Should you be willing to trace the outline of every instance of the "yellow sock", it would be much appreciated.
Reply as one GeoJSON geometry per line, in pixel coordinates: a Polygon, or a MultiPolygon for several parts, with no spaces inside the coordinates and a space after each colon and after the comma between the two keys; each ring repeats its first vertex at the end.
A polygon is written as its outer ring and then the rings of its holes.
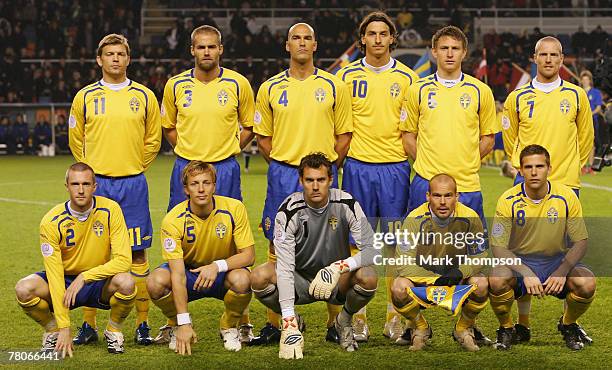
{"type": "Polygon", "coordinates": [[[172,326],[177,326],[176,317],[177,313],[173,298],[173,293],[171,292],[166,295],[162,297],[157,300],[151,300],[157,307],[159,307],[163,314],[167,319],[167,325],[172,326]]]}
{"type": "Polygon", "coordinates": [[[110,318],[107,326],[107,330],[112,331],[120,332],[124,321],[127,317],[134,306],[137,293],[137,288],[132,294],[126,295],[116,292],[111,297],[109,301],[111,307],[110,312],[110,318]]]}
{"type": "Polygon", "coordinates": [[[252,296],[252,292],[244,293],[238,293],[231,290],[228,290],[224,297],[225,310],[220,321],[220,328],[223,329],[236,328],[238,325],[244,311],[248,306],[252,296]]]}
{"type": "Polygon", "coordinates": [[[389,272],[387,272],[387,276],[385,276],[386,290],[387,303],[386,322],[390,322],[395,316],[398,316],[398,313],[394,307],[392,300],[392,297],[391,288],[394,278],[391,276],[389,276],[389,272]]]}
{"type": "Polygon", "coordinates": [[[478,302],[468,299],[464,306],[463,306],[458,320],[456,326],[456,330],[459,331],[467,330],[467,329],[475,324],[475,320],[478,314],[485,308],[487,304],[487,299],[483,302],[478,302]]]}
{"type": "Polygon", "coordinates": [[[131,267],[131,273],[134,279],[137,289],[136,304],[135,302],[136,312],[136,325],[140,325],[142,322],[147,321],[149,308],[150,297],[149,297],[146,285],[146,279],[149,274],[149,264],[147,260],[142,264],[133,263],[131,267]]]}
{"type": "Polygon", "coordinates": [[[328,303],[327,304],[327,312],[328,314],[327,318],[326,327],[330,327],[335,324],[334,323],[337,316],[341,311],[342,310],[342,306],[340,305],[336,305],[328,303]]]}
{"type": "Polygon", "coordinates": [[[523,314],[519,313],[518,318],[518,323],[528,328],[530,323],[529,320],[529,314],[523,314]]]}
{"type": "Polygon", "coordinates": [[[414,300],[411,301],[411,302],[401,307],[398,307],[394,305],[395,310],[401,315],[407,319],[412,321],[416,321],[417,317],[418,315],[419,317],[420,310],[420,306],[418,302],[414,300]]]}
{"type": "Polygon", "coordinates": [[[274,327],[278,328],[280,327],[280,323],[281,315],[268,308],[267,311],[267,322],[274,326],[274,327]]]}
{"type": "Polygon", "coordinates": [[[567,306],[564,312],[563,319],[563,324],[568,325],[576,322],[578,318],[586,312],[594,298],[594,295],[589,298],[583,298],[576,295],[571,292],[567,294],[566,300],[567,306]]]}
{"type": "Polygon", "coordinates": [[[514,326],[511,314],[512,305],[514,301],[514,292],[512,289],[508,291],[499,295],[495,295],[489,292],[491,306],[500,323],[501,326],[505,328],[511,328],[514,326]]]}
{"type": "Polygon", "coordinates": [[[353,316],[353,320],[361,320],[365,322],[367,321],[367,309],[366,311],[367,306],[361,309],[356,313],[353,316]]]}
{"type": "Polygon", "coordinates": [[[530,324],[529,320],[531,303],[531,295],[525,295],[517,300],[518,310],[518,323],[528,328],[530,324]]]}
{"type": "Polygon", "coordinates": [[[419,313],[414,321],[416,330],[417,329],[421,329],[422,330],[427,329],[428,325],[429,326],[427,321],[421,312],[419,312],[419,313]]]}
{"type": "Polygon", "coordinates": [[[83,321],[88,323],[92,328],[96,328],[97,327],[96,318],[97,309],[95,308],[87,307],[83,307],[83,321]]]}
{"type": "Polygon", "coordinates": [[[242,315],[240,320],[239,325],[250,324],[250,319],[249,310],[248,306],[244,311],[242,315]]]}
{"type": "Polygon", "coordinates": [[[53,315],[50,310],[49,304],[44,300],[38,297],[36,297],[31,300],[26,302],[17,301],[25,313],[40,325],[48,332],[57,331],[58,329],[53,315]]]}

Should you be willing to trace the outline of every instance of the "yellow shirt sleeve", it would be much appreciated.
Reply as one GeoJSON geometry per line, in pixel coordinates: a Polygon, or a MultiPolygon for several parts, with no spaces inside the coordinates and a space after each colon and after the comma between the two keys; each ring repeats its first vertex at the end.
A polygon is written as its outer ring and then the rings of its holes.
{"type": "MultiPolygon", "coordinates": [[[[417,254],[417,245],[413,245],[409,244],[403,245],[398,244],[396,248],[396,258],[403,257],[404,264],[398,266],[398,276],[409,278],[421,278],[428,277],[435,278],[441,275],[439,275],[418,265],[417,254]]],[[[402,230],[407,230],[409,234],[419,233],[419,225],[414,216],[409,215],[404,221],[402,226],[402,230]]],[[[407,237],[410,241],[410,236],[407,237]]]]}
{"type": "Polygon", "coordinates": [[[572,242],[576,242],[582,240],[588,239],[588,234],[587,230],[582,213],[582,209],[581,204],[578,198],[573,191],[569,191],[566,196],[568,201],[569,212],[567,220],[567,233],[572,242]]]}
{"type": "Polygon", "coordinates": [[[167,128],[175,128],[177,121],[177,109],[175,103],[175,97],[173,89],[174,80],[171,79],[167,81],[165,86],[164,91],[162,102],[161,113],[161,121],[162,127],[167,128]]]}
{"type": "Polygon", "coordinates": [[[83,108],[84,106],[84,95],[81,89],[74,98],[72,104],[68,123],[69,129],[69,147],[74,157],[77,162],[83,162],[84,158],[83,152],[84,130],[84,124],[85,120],[83,108]]]}
{"type": "Polygon", "coordinates": [[[252,127],[253,123],[255,108],[254,96],[252,88],[249,82],[246,78],[241,78],[237,80],[240,85],[240,89],[239,104],[238,112],[239,122],[242,127],[252,127]]]}
{"type": "Polygon", "coordinates": [[[498,200],[495,214],[491,230],[490,243],[493,247],[509,248],[510,239],[512,230],[512,217],[511,210],[508,203],[505,198],[508,193],[504,193],[498,200]]]}
{"type": "Polygon", "coordinates": [[[49,289],[54,309],[54,313],[58,328],[65,328],[70,326],[69,308],[65,307],[63,303],[63,298],[65,294],[65,290],[64,270],[60,245],[60,236],[58,230],[54,225],[43,220],[40,225],[40,238],[41,250],[43,257],[45,270],[49,286],[49,289]]]}
{"type": "Polygon", "coordinates": [[[334,130],[335,135],[353,132],[353,126],[352,103],[348,86],[340,80],[338,78],[334,83],[337,89],[337,94],[334,111],[334,121],[335,125],[334,130]]]}
{"type": "Polygon", "coordinates": [[[594,144],[594,128],[592,114],[590,108],[590,103],[587,94],[583,89],[579,89],[579,110],[576,119],[578,143],[581,167],[587,163],[594,144]]]}
{"type": "MultiPolygon", "coordinates": [[[[472,245],[466,245],[468,258],[482,258],[487,257],[488,253],[488,248],[483,250],[478,244],[475,240],[472,245]]],[[[474,236],[481,235],[484,237],[484,230],[482,222],[478,216],[474,215],[475,216],[469,218],[470,222],[470,226],[469,233],[474,236]]],[[[468,264],[459,266],[459,269],[462,273],[464,277],[469,277],[473,276],[477,274],[483,270],[483,266],[479,264],[475,263],[476,264],[468,264]]]]}
{"type": "Polygon", "coordinates": [[[257,94],[256,105],[256,109],[254,117],[254,133],[264,136],[272,136],[274,131],[273,124],[274,117],[269,101],[269,91],[268,93],[269,83],[265,82],[260,87],[257,94]]]}
{"type": "Polygon", "coordinates": [[[183,237],[183,231],[181,227],[180,230],[176,221],[182,221],[182,219],[177,219],[175,213],[169,213],[164,218],[162,222],[160,239],[162,246],[162,256],[164,260],[179,259],[183,259],[182,241],[183,237]]]}
{"type": "Polygon", "coordinates": [[[404,132],[417,133],[418,131],[418,122],[420,113],[419,110],[419,95],[418,84],[412,84],[408,89],[406,96],[406,98],[403,103],[402,110],[400,116],[400,122],[399,129],[404,132]]]}
{"type": "Polygon", "coordinates": [[[147,115],[145,125],[144,150],[144,171],[148,168],[156,157],[161,145],[161,120],[159,104],[154,94],[150,91],[146,92],[150,103],[148,107],[147,115]]]}
{"type": "Polygon", "coordinates": [[[114,276],[122,272],[126,272],[130,271],[132,261],[131,246],[126,225],[122,211],[116,203],[111,206],[110,229],[110,237],[111,259],[106,263],[83,272],[84,279],[88,282],[106,279],[114,276]]]}
{"type": "Polygon", "coordinates": [[[504,104],[502,119],[502,135],[504,147],[504,151],[512,163],[512,158],[518,136],[519,117],[516,111],[516,107],[515,96],[517,95],[510,93],[504,104]]]}
{"type": "Polygon", "coordinates": [[[498,132],[496,122],[496,114],[495,101],[491,90],[488,86],[484,85],[484,87],[482,92],[480,110],[479,114],[480,122],[480,134],[481,136],[494,134],[498,132]]]}
{"type": "Polygon", "coordinates": [[[235,227],[233,231],[233,236],[235,245],[237,249],[242,249],[250,247],[255,244],[253,235],[250,226],[245,206],[241,203],[236,207],[235,218],[235,227]]]}

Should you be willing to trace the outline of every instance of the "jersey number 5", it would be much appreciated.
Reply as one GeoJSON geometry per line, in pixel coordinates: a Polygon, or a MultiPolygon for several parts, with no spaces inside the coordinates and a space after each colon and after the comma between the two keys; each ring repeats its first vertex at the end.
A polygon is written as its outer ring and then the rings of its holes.
{"type": "Polygon", "coordinates": [[[186,229],[187,239],[187,243],[194,243],[196,239],[196,236],[194,232],[194,226],[188,226],[186,229]]]}

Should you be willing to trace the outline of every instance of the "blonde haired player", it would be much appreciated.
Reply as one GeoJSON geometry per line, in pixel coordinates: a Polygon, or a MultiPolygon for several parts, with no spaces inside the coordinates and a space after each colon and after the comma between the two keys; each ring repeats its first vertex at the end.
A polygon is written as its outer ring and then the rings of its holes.
{"type": "MultiPolygon", "coordinates": [[[[134,339],[138,344],[147,345],[152,343],[147,322],[149,303],[145,282],[149,269],[145,250],[151,246],[153,234],[148,201],[148,187],[144,173],[156,157],[161,141],[160,109],[154,93],[145,86],[127,78],[127,69],[130,62],[130,48],[126,37],[116,34],[109,34],[99,42],[96,60],[102,71],[102,79],[81,89],[74,98],[69,116],[69,145],[74,158],[91,166],[96,174],[97,187],[96,194],[115,200],[121,207],[127,224],[132,250],[132,273],[139,288],[136,302],[137,326],[134,339]]],[[[84,309],[84,322],[74,340],[76,344],[86,344],[97,340],[95,309],[84,309]]]]}

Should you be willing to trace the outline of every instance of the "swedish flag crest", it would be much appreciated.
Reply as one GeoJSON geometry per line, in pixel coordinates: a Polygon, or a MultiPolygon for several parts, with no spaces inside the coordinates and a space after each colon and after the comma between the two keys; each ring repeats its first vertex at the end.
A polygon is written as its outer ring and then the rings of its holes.
{"type": "Polygon", "coordinates": [[[427,308],[435,306],[441,307],[445,309],[454,316],[459,312],[464,302],[468,297],[477,287],[472,284],[467,285],[415,287],[408,289],[408,294],[422,306],[427,308]]]}
{"type": "Polygon", "coordinates": [[[560,103],[560,111],[565,114],[567,114],[570,110],[571,106],[570,102],[566,99],[563,99],[560,103]]]}
{"type": "Polygon", "coordinates": [[[551,207],[547,212],[547,216],[548,220],[551,224],[555,224],[557,222],[558,218],[558,211],[553,207],[551,207]]]}
{"type": "Polygon", "coordinates": [[[400,92],[401,89],[399,84],[396,82],[397,83],[393,83],[390,88],[390,93],[391,97],[395,98],[399,96],[400,92]]]}
{"type": "Polygon", "coordinates": [[[320,103],[321,103],[325,100],[326,96],[326,93],[324,89],[323,88],[319,88],[315,90],[315,100],[320,103]]]}
{"type": "Polygon", "coordinates": [[[94,224],[92,228],[93,231],[96,236],[98,237],[102,236],[103,232],[104,232],[104,228],[103,224],[99,221],[97,220],[94,224]]]}
{"type": "Polygon", "coordinates": [[[225,106],[227,103],[229,99],[229,96],[227,92],[223,89],[219,91],[217,95],[218,101],[221,106],[225,106]]]}
{"type": "Polygon", "coordinates": [[[140,104],[139,100],[135,97],[131,97],[133,98],[129,101],[129,104],[130,108],[133,113],[137,113],[139,109],[140,105],[140,104]]]}
{"type": "Polygon", "coordinates": [[[335,231],[338,225],[338,219],[337,217],[332,215],[329,219],[328,222],[332,229],[333,230],[335,231]]]}
{"type": "Polygon", "coordinates": [[[223,239],[225,235],[227,230],[226,226],[222,223],[218,223],[215,229],[215,232],[219,239],[223,239]]]}
{"type": "Polygon", "coordinates": [[[471,103],[471,98],[469,94],[465,93],[460,97],[459,102],[463,109],[467,109],[471,103]]]}

